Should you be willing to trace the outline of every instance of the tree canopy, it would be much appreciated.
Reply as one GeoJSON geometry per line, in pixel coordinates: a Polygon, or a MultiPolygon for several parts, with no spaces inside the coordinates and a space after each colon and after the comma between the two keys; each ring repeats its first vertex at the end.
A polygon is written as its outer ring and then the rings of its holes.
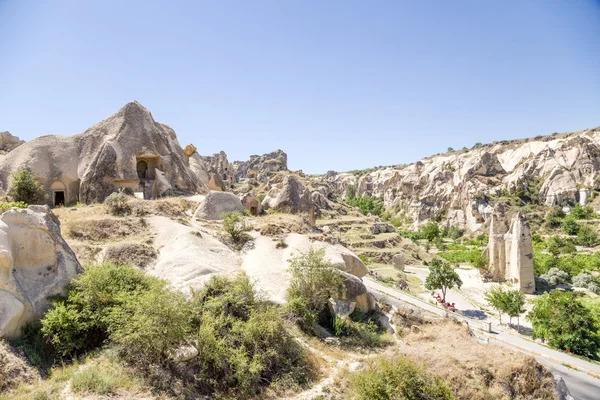
{"type": "Polygon", "coordinates": [[[425,281],[425,287],[430,290],[440,289],[442,292],[442,300],[445,301],[447,289],[451,289],[455,286],[459,288],[462,286],[462,281],[451,265],[447,262],[441,259],[435,258],[430,265],[430,272],[425,281]]]}

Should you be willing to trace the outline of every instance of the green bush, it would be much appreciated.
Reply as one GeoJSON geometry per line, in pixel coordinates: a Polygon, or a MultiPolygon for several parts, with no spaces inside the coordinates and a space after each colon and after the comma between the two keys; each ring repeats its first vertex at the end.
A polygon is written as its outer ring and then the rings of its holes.
{"type": "Polygon", "coordinates": [[[426,368],[407,358],[399,357],[392,359],[380,356],[368,364],[365,368],[351,375],[350,386],[353,397],[358,400],[394,400],[398,399],[425,400],[445,400],[454,399],[454,395],[449,386],[442,379],[427,372],[426,368]]]}
{"type": "MultiPolygon", "coordinates": [[[[440,252],[438,255],[445,260],[451,263],[468,263],[474,267],[479,269],[486,268],[489,260],[483,256],[482,250],[478,248],[471,248],[473,249],[440,252]]],[[[448,247],[450,250],[450,245],[448,247]]]]}
{"type": "Polygon", "coordinates": [[[235,211],[222,214],[222,225],[224,230],[229,236],[234,243],[240,244],[246,241],[246,234],[251,228],[246,223],[245,217],[239,211],[235,211]]]}
{"type": "Polygon", "coordinates": [[[527,319],[531,321],[533,330],[533,338],[544,338],[551,347],[570,351],[575,354],[581,355],[593,359],[600,359],[600,325],[591,312],[581,301],[581,294],[576,292],[567,292],[555,290],[550,293],[546,293],[536,298],[532,311],[527,315],[527,319]]]}
{"type": "Polygon", "coordinates": [[[561,227],[564,232],[569,235],[577,235],[581,227],[581,226],[575,219],[571,218],[567,218],[562,222],[561,227]]]}
{"type": "Polygon", "coordinates": [[[437,223],[433,222],[428,222],[422,226],[420,232],[421,230],[422,235],[427,241],[431,242],[441,235],[441,231],[437,223]]]}
{"type": "Polygon", "coordinates": [[[290,260],[289,271],[291,275],[290,285],[287,292],[288,304],[288,310],[304,330],[312,331],[320,316],[327,308],[329,298],[341,290],[343,283],[343,276],[337,272],[325,255],[324,249],[311,249],[298,255],[290,260]]]}
{"type": "Polygon", "coordinates": [[[577,203],[571,210],[569,215],[576,219],[590,219],[595,217],[595,213],[592,207],[588,205],[589,206],[583,206],[579,203],[577,203]]]}
{"type": "Polygon", "coordinates": [[[201,291],[193,294],[193,307],[195,311],[195,324],[198,328],[196,337],[199,355],[195,362],[196,377],[201,392],[210,395],[217,393],[232,398],[243,398],[256,395],[264,385],[291,378],[297,385],[303,385],[309,381],[313,373],[312,368],[306,363],[303,348],[286,330],[282,318],[266,300],[257,295],[252,284],[247,276],[240,275],[233,279],[224,277],[213,276],[201,291]]]}
{"type": "Polygon", "coordinates": [[[552,236],[545,245],[549,253],[557,257],[560,254],[573,254],[577,252],[575,245],[572,240],[573,239],[567,238],[562,238],[558,236],[552,236]]]}
{"type": "Polygon", "coordinates": [[[579,231],[577,234],[577,241],[579,245],[587,247],[591,247],[595,246],[598,242],[598,235],[595,229],[589,226],[585,225],[579,229],[579,231]]]}
{"type": "Polygon", "coordinates": [[[600,294],[600,285],[597,279],[594,278],[590,273],[583,272],[572,278],[572,284],[574,287],[583,288],[587,289],[596,294],[600,294]]]}
{"type": "Polygon", "coordinates": [[[105,396],[115,394],[120,385],[120,377],[113,374],[90,366],[89,368],[85,368],[73,375],[71,379],[71,388],[74,393],[79,394],[91,393],[105,396]]]}
{"type": "Polygon", "coordinates": [[[370,196],[363,196],[361,197],[355,197],[346,199],[347,204],[354,207],[358,207],[363,215],[368,215],[366,214],[372,213],[379,216],[383,211],[383,199],[370,196]]]}
{"type": "Polygon", "coordinates": [[[128,203],[131,198],[122,190],[112,193],[104,199],[104,203],[107,213],[118,216],[123,215],[130,213],[131,209],[128,203]]]}
{"type": "Polygon", "coordinates": [[[67,357],[95,348],[107,340],[118,345],[126,356],[131,355],[133,360],[150,363],[166,361],[169,350],[167,344],[174,346],[182,340],[181,332],[187,329],[187,310],[183,303],[183,295],[170,288],[165,281],[144,274],[144,272],[135,268],[111,263],[89,266],[80,276],[72,281],[66,299],[57,302],[41,321],[41,331],[44,336],[53,346],[58,356],[67,357]]]}
{"type": "Polygon", "coordinates": [[[42,185],[35,181],[33,174],[29,171],[25,169],[21,169],[12,174],[12,182],[10,190],[10,194],[15,202],[21,202],[29,204],[42,204],[45,200],[45,194],[42,185]]]}
{"type": "Polygon", "coordinates": [[[21,201],[17,201],[19,202],[0,203],[0,214],[1,214],[13,208],[27,208],[28,204],[21,201]]]}
{"type": "Polygon", "coordinates": [[[584,254],[580,253],[563,256],[553,256],[549,254],[542,253],[538,251],[534,251],[534,271],[535,275],[539,276],[544,274],[552,268],[557,268],[568,273],[571,276],[575,276],[584,271],[600,271],[600,251],[593,254],[584,254]]]}
{"type": "Polygon", "coordinates": [[[545,222],[546,226],[550,228],[556,228],[560,227],[565,216],[564,212],[560,206],[554,206],[548,211],[546,215],[545,222]]]}

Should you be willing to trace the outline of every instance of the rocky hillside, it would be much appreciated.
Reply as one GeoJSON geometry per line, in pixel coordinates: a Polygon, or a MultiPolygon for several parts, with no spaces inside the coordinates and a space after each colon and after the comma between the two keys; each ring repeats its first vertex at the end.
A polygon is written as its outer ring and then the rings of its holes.
{"type": "Polygon", "coordinates": [[[6,131],[7,132],[0,132],[0,155],[3,155],[13,150],[19,146],[25,143],[25,141],[20,139],[16,136],[12,135],[10,132],[6,131]]]}
{"type": "Polygon", "coordinates": [[[332,185],[338,194],[343,194],[350,185],[355,185],[357,196],[371,196],[383,198],[385,207],[410,218],[413,226],[417,226],[430,219],[442,220],[474,231],[480,228],[491,216],[490,198],[512,195],[535,197],[535,201],[547,206],[571,204],[578,201],[585,202],[597,185],[596,175],[600,169],[600,127],[577,132],[551,135],[519,140],[498,142],[432,156],[408,165],[380,168],[362,173],[340,173],[329,171],[322,179],[332,185]]]}

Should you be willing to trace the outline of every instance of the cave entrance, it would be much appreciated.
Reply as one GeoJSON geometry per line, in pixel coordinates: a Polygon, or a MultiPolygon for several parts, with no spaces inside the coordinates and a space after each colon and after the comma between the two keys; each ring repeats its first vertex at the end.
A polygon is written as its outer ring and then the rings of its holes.
{"type": "Polygon", "coordinates": [[[147,179],[148,173],[148,166],[147,162],[143,160],[138,160],[136,168],[137,168],[137,172],[138,178],[143,180],[147,179]]]}
{"type": "Polygon", "coordinates": [[[258,214],[257,210],[257,206],[251,206],[250,209],[250,214],[252,215],[256,215],[258,214]]]}
{"type": "Polygon", "coordinates": [[[65,205],[65,192],[63,191],[55,191],[54,194],[54,206],[56,207],[65,205]]]}

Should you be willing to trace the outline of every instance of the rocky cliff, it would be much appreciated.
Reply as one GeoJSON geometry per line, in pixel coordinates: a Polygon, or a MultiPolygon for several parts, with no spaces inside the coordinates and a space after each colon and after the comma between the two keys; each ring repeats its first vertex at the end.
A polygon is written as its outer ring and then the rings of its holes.
{"type": "Polygon", "coordinates": [[[434,217],[476,231],[490,218],[492,211],[489,198],[504,193],[527,193],[534,186],[541,201],[548,206],[565,204],[583,200],[597,184],[596,177],[600,168],[600,127],[577,132],[535,137],[531,139],[498,142],[432,156],[408,165],[382,168],[363,174],[329,172],[322,177],[341,195],[349,185],[354,185],[359,196],[370,195],[383,198],[386,206],[411,216],[415,227],[434,217]]]}
{"type": "Polygon", "coordinates": [[[16,136],[12,135],[11,133],[6,131],[7,132],[0,132],[0,155],[3,155],[13,150],[19,146],[25,143],[25,141],[20,139],[16,136]]]}

